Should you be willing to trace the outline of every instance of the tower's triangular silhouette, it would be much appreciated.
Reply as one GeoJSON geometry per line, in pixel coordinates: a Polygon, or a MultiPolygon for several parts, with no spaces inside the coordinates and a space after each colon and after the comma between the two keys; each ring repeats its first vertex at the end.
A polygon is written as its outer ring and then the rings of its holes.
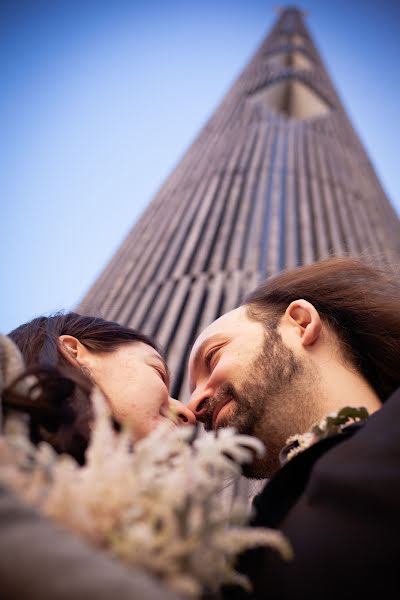
{"type": "Polygon", "coordinates": [[[304,23],[301,11],[290,7],[282,11],[274,27],[119,249],[81,303],[80,308],[140,329],[156,337],[165,349],[174,376],[172,394],[184,396],[188,349],[198,332],[219,315],[236,306],[243,295],[263,279],[280,270],[315,261],[330,255],[371,253],[385,260],[400,256],[400,230],[398,218],[386,197],[366,153],[354,131],[304,23]]]}

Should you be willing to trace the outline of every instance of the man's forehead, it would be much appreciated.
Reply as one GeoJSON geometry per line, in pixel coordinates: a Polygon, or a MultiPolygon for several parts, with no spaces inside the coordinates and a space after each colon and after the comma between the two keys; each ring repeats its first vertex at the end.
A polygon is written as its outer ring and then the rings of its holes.
{"type": "Polygon", "coordinates": [[[191,358],[193,358],[205,340],[212,338],[217,335],[221,335],[230,331],[243,317],[244,313],[244,309],[242,306],[223,315],[210,324],[198,337],[195,342],[191,354],[191,358]]]}

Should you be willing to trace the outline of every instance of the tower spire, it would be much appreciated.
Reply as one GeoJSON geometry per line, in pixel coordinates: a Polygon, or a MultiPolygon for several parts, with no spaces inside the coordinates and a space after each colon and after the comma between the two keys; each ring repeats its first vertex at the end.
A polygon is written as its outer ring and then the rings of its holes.
{"type": "Polygon", "coordinates": [[[304,21],[304,14],[294,6],[282,10],[271,31],[200,133],[81,303],[80,309],[89,312],[97,311],[105,317],[139,329],[157,338],[164,348],[174,377],[172,393],[183,399],[187,393],[186,363],[190,347],[198,332],[221,314],[237,306],[245,294],[262,280],[280,270],[315,261],[333,255],[372,253],[384,260],[400,256],[400,228],[397,216],[386,197],[365,151],[347,116],[304,21]]]}

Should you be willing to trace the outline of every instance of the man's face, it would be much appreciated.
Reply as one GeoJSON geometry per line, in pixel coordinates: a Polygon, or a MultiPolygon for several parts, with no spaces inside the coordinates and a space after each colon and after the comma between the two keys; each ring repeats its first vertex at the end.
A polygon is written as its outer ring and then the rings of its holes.
{"type": "Polygon", "coordinates": [[[267,329],[264,325],[249,318],[245,307],[240,307],[221,317],[204,330],[195,343],[189,361],[189,370],[192,395],[188,406],[204,424],[207,430],[230,426],[234,427],[241,433],[259,437],[267,447],[267,457],[261,462],[255,463],[247,475],[255,477],[270,476],[279,466],[278,455],[287,438],[298,430],[293,428],[302,426],[301,410],[297,401],[304,407],[304,392],[302,384],[305,380],[307,371],[305,361],[284,344],[277,330],[267,329]]]}

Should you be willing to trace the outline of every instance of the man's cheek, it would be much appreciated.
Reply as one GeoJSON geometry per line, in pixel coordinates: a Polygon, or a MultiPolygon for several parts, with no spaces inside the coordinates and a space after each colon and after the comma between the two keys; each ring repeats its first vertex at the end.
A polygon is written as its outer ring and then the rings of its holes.
{"type": "Polygon", "coordinates": [[[235,370],[237,370],[237,365],[232,365],[231,361],[221,357],[218,362],[215,366],[210,376],[209,381],[210,385],[215,387],[230,381],[234,374],[235,370]]]}

